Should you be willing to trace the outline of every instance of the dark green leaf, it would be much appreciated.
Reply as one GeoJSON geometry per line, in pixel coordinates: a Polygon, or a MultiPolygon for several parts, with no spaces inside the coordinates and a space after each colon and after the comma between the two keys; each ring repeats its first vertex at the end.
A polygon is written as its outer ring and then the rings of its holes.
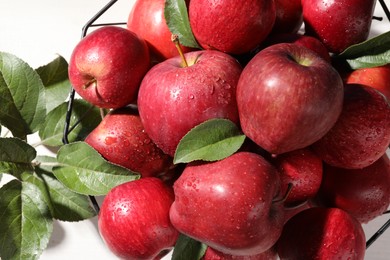
{"type": "Polygon", "coordinates": [[[172,254],[172,260],[200,260],[203,256],[204,255],[207,248],[207,246],[206,245],[187,236],[181,233],[176,243],[174,250],[172,254]]]}
{"type": "Polygon", "coordinates": [[[63,221],[78,221],[90,218],[96,216],[95,210],[91,207],[89,198],[87,196],[76,193],[70,190],[57,180],[51,171],[51,169],[57,162],[56,158],[39,156],[36,160],[39,165],[35,167],[36,174],[26,176],[23,180],[31,183],[37,186],[41,191],[46,204],[50,206],[51,214],[54,218],[63,221]]]}
{"type": "Polygon", "coordinates": [[[242,145],[245,139],[245,135],[242,134],[238,128],[232,121],[225,119],[211,119],[191,129],[181,140],[176,150],[174,158],[174,163],[186,163],[197,160],[212,161],[220,160],[229,156],[236,152],[242,145]]]}
{"type": "Polygon", "coordinates": [[[49,63],[36,69],[45,87],[46,93],[46,107],[47,113],[56,107],[64,102],[69,95],[71,89],[71,85],[69,81],[68,74],[68,64],[66,60],[62,56],[58,56],[58,57],[49,63]]]}
{"type": "Polygon", "coordinates": [[[24,139],[29,134],[36,132],[44,120],[46,114],[45,93],[43,84],[37,72],[26,63],[13,55],[4,52],[0,52],[0,123],[8,128],[14,136],[24,139]]]}
{"type": "Polygon", "coordinates": [[[82,142],[75,142],[61,147],[58,152],[57,159],[60,165],[53,168],[55,176],[66,186],[70,189],[80,194],[97,196],[107,194],[107,192],[115,186],[125,182],[135,180],[140,178],[140,175],[117,165],[112,164],[105,160],[102,156],[86,143],[82,142]]]}
{"type": "Polygon", "coordinates": [[[47,246],[52,232],[53,224],[49,209],[42,197],[40,190],[33,184],[26,182],[21,182],[17,180],[12,180],[0,188],[0,248],[0,258],[4,260],[13,259],[38,259],[42,252],[47,246]]]}
{"type": "MultiPolygon", "coordinates": [[[[76,99],[73,101],[72,114],[70,124],[72,126],[76,125],[74,129],[68,134],[68,142],[80,141],[84,140],[87,135],[101,122],[100,109],[92,105],[81,99],[76,99]]],[[[63,103],[48,114],[46,119],[39,131],[39,135],[42,143],[49,146],[60,146],[64,143],[62,141],[65,123],[66,114],[68,106],[68,103],[63,103]]]]}
{"type": "Polygon", "coordinates": [[[25,171],[33,170],[31,163],[36,156],[36,150],[26,142],[17,138],[10,137],[12,138],[0,138],[0,172],[10,174],[17,178],[20,178],[20,174],[25,171]]]}
{"type": "Polygon", "coordinates": [[[379,66],[390,63],[390,31],[389,31],[358,44],[353,45],[349,47],[344,51],[336,57],[338,58],[345,59],[352,69],[366,68],[379,66]]]}
{"type": "Polygon", "coordinates": [[[172,34],[176,34],[179,38],[181,44],[188,47],[196,48],[200,49],[201,48],[198,44],[192,32],[189,21],[187,8],[185,0],[166,0],[165,5],[164,14],[168,27],[172,33],[172,34]]]}

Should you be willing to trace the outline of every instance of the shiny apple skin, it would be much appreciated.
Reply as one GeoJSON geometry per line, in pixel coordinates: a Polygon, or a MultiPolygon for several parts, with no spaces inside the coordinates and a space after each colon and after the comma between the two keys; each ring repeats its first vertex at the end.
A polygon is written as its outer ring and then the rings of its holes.
{"type": "Polygon", "coordinates": [[[162,180],[154,177],[148,177],[122,184],[115,187],[104,197],[98,217],[98,226],[100,234],[105,243],[112,252],[121,259],[159,259],[173,248],[179,235],[177,231],[171,224],[169,217],[169,210],[174,198],[172,187],[165,185],[162,180]]]}
{"type": "Polygon", "coordinates": [[[355,84],[345,84],[343,108],[340,116],[336,123],[323,138],[312,145],[313,149],[322,160],[328,164],[337,167],[349,169],[360,169],[368,166],[380,158],[386,151],[390,143],[390,105],[385,96],[375,89],[363,85],[355,84]]]}
{"type": "MultiPolygon", "coordinates": [[[[137,0],[134,4],[127,20],[127,29],[136,33],[146,41],[150,50],[152,59],[156,62],[160,62],[163,60],[177,56],[179,53],[171,39],[172,34],[167,25],[164,14],[165,0],[137,0]]],[[[182,47],[182,52],[188,52],[194,49],[183,46],[182,47]]]]}
{"type": "Polygon", "coordinates": [[[86,137],[85,141],[96,150],[107,160],[113,163],[120,165],[138,173],[143,177],[159,176],[166,172],[172,165],[172,158],[161,151],[148,136],[145,131],[138,113],[135,108],[127,107],[112,110],[108,113],[94,130],[86,137]]]}
{"type": "Polygon", "coordinates": [[[390,161],[387,155],[384,155],[374,163],[362,169],[344,169],[330,166],[325,163],[324,172],[324,176],[318,198],[321,205],[340,208],[348,212],[362,223],[366,223],[383,214],[388,208],[390,204],[390,161]]]}
{"type": "Polygon", "coordinates": [[[232,54],[242,54],[251,51],[261,43],[270,33],[274,24],[276,16],[276,11],[274,1],[268,0],[241,0],[238,2],[234,0],[191,0],[189,4],[189,17],[191,28],[196,39],[201,46],[206,49],[213,49],[232,54]]]}
{"type": "Polygon", "coordinates": [[[241,74],[237,88],[237,101],[241,126],[244,134],[265,150],[273,154],[280,154],[306,147],[317,141],[327,133],[337,120],[342,110],[343,94],[343,83],[339,74],[329,63],[307,48],[290,43],[280,43],[268,47],[260,51],[246,66],[241,74]]]}
{"type": "Polygon", "coordinates": [[[188,67],[183,66],[181,58],[175,57],[155,65],[146,75],[141,84],[138,96],[138,107],[141,119],[146,132],[159,148],[172,157],[180,140],[188,131],[197,125],[209,119],[216,118],[226,118],[237,124],[239,123],[236,99],[236,86],[243,67],[229,55],[218,51],[204,50],[186,53],[185,55],[189,65],[188,67]]]}
{"type": "Polygon", "coordinates": [[[124,28],[113,26],[103,26],[87,35],[77,44],[72,53],[69,63],[69,79],[76,92],[84,99],[94,105],[103,108],[117,108],[125,106],[135,101],[137,97],[137,93],[142,79],[150,67],[150,58],[147,45],[144,40],[134,33],[124,28]]]}
{"type": "Polygon", "coordinates": [[[240,152],[217,162],[193,164],[187,166],[174,185],[175,199],[170,211],[170,218],[173,225],[181,232],[225,254],[240,255],[254,255],[264,252],[272,247],[279,237],[284,219],[283,212],[283,203],[274,203],[273,200],[279,200],[280,180],[276,169],[261,156],[250,152],[240,152]]]}
{"type": "Polygon", "coordinates": [[[356,44],[364,41],[368,38],[371,27],[372,17],[375,7],[376,0],[345,0],[341,1],[329,0],[302,0],[304,24],[305,24],[305,33],[321,40],[331,53],[340,53],[352,44],[356,44]]]}
{"type": "Polygon", "coordinates": [[[301,27],[303,23],[303,10],[301,0],[275,0],[276,12],[276,17],[274,25],[271,34],[286,33],[297,33],[301,27]]]}
{"type": "Polygon", "coordinates": [[[288,220],[283,229],[282,234],[277,244],[278,254],[281,260],[287,259],[291,260],[314,259],[322,260],[337,259],[364,260],[365,251],[365,236],[364,231],[360,223],[348,213],[343,210],[336,208],[313,207],[302,211],[288,220]]]}

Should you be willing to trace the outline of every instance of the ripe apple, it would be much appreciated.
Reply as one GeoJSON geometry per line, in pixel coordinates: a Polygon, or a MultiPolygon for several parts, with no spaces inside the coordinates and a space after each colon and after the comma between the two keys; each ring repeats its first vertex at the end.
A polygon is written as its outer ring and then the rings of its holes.
{"type": "Polygon", "coordinates": [[[346,212],[337,208],[332,208],[314,207],[302,211],[290,219],[285,225],[281,236],[278,242],[277,247],[278,254],[281,260],[286,259],[296,260],[309,259],[327,260],[330,259],[340,259],[363,260],[365,253],[365,235],[362,226],[356,219],[346,212]]]}
{"type": "Polygon", "coordinates": [[[303,12],[302,7],[301,0],[275,0],[276,13],[276,17],[274,25],[271,34],[288,33],[297,33],[301,27],[303,23],[303,12]]]}
{"type": "Polygon", "coordinates": [[[172,165],[172,158],[161,151],[148,136],[145,131],[140,118],[136,109],[129,107],[125,107],[113,110],[107,114],[96,128],[86,137],[85,141],[96,150],[107,160],[111,162],[122,166],[139,173],[142,177],[157,176],[166,172],[172,165]]]}
{"type": "Polygon", "coordinates": [[[144,40],[139,37],[134,33],[124,28],[113,26],[103,26],[87,35],[77,44],[72,53],[69,63],[69,79],[76,92],[83,98],[92,104],[104,108],[117,108],[122,107],[136,100],[138,90],[141,80],[150,67],[150,58],[148,48],[144,40]]]}
{"type": "Polygon", "coordinates": [[[218,51],[202,50],[184,54],[189,66],[184,66],[181,57],[175,57],[164,61],[154,66],[145,76],[141,84],[138,96],[138,108],[142,122],[149,137],[167,154],[173,156],[180,140],[188,131],[197,125],[209,119],[216,118],[226,118],[238,124],[239,120],[236,101],[236,87],[242,68],[236,60],[229,55],[218,51]]]}
{"type": "Polygon", "coordinates": [[[204,48],[218,50],[232,54],[242,54],[250,51],[259,45],[268,35],[271,31],[275,21],[276,15],[275,5],[273,0],[259,0],[255,1],[247,0],[242,0],[238,2],[234,0],[191,0],[189,4],[189,20],[194,35],[199,44],[204,48]]]}
{"type": "Polygon", "coordinates": [[[342,112],[336,123],[329,132],[312,146],[314,150],[327,164],[342,168],[353,169],[364,168],[371,164],[381,157],[386,151],[390,143],[390,104],[384,96],[377,90],[363,85],[355,84],[346,84],[342,112]]]}
{"type": "MultiPolygon", "coordinates": [[[[171,32],[168,27],[166,21],[164,14],[165,0],[136,0],[127,19],[127,27],[129,30],[134,32],[141,37],[147,42],[152,58],[158,62],[178,55],[178,52],[171,40],[171,32]]],[[[182,46],[182,51],[187,52],[193,49],[182,46]]]]}
{"type": "Polygon", "coordinates": [[[122,259],[159,259],[170,251],[175,244],[179,234],[175,228],[171,225],[169,218],[169,208],[174,200],[174,196],[172,188],[164,184],[160,179],[153,177],[140,178],[141,179],[121,184],[115,187],[104,197],[98,217],[98,227],[102,238],[108,247],[114,254],[122,259]]]}
{"type": "Polygon", "coordinates": [[[294,33],[278,33],[280,34],[276,34],[269,36],[265,42],[266,46],[284,42],[287,43],[294,43],[310,49],[319,55],[324,59],[329,62],[331,62],[331,58],[330,54],[325,46],[321,41],[316,38],[311,36],[294,33]]]}
{"type": "Polygon", "coordinates": [[[390,161],[386,153],[374,163],[362,169],[344,169],[330,166],[325,164],[324,171],[324,176],[319,195],[320,204],[329,207],[335,207],[343,209],[349,213],[362,223],[367,223],[378,216],[383,214],[390,205],[390,161]]]}
{"type": "Polygon", "coordinates": [[[346,76],[346,83],[351,84],[355,83],[356,84],[360,84],[368,86],[374,88],[378,90],[386,96],[390,103],[390,64],[386,64],[386,65],[369,68],[363,68],[354,70],[346,76]]]}
{"type": "Polygon", "coordinates": [[[273,154],[280,154],[306,147],[318,140],[334,125],[342,110],[343,92],[343,83],[339,74],[329,63],[307,48],[290,43],[282,43],[272,45],[260,51],[244,68],[237,86],[237,101],[241,125],[243,132],[258,145],[273,154]]]}
{"type": "Polygon", "coordinates": [[[321,184],[323,172],[323,167],[322,160],[314,152],[307,148],[303,148],[276,156],[273,161],[273,163],[280,173],[282,186],[281,191],[283,194],[287,193],[289,184],[293,185],[285,200],[283,204],[287,207],[292,207],[297,206],[316,196],[321,184]]]}
{"type": "Polygon", "coordinates": [[[345,0],[341,1],[327,0],[302,0],[303,12],[303,16],[305,27],[305,33],[315,37],[322,41],[329,51],[335,53],[340,53],[352,44],[360,43],[368,38],[371,25],[372,17],[375,7],[376,0],[345,0]]]}
{"type": "Polygon", "coordinates": [[[210,247],[208,247],[203,257],[202,256],[202,260],[276,260],[278,259],[277,252],[275,247],[272,247],[264,252],[260,253],[256,255],[247,256],[243,256],[231,255],[220,252],[210,247]]]}
{"type": "Polygon", "coordinates": [[[174,184],[175,200],[171,207],[170,214],[171,222],[177,230],[225,254],[238,255],[254,255],[264,252],[272,247],[279,237],[283,224],[283,204],[279,200],[280,181],[278,172],[269,162],[259,155],[248,152],[238,152],[222,160],[214,162],[192,163],[188,165],[174,184]]]}

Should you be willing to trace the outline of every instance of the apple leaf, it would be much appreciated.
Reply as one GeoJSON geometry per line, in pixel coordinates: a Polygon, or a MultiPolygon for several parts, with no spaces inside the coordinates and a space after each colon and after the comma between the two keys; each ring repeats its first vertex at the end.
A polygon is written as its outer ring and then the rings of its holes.
{"type": "MultiPolygon", "coordinates": [[[[68,136],[69,142],[82,141],[101,121],[100,109],[92,105],[81,99],[76,99],[73,101],[72,114],[70,122],[71,126],[75,126],[69,134],[68,136]]],[[[62,141],[64,130],[66,115],[68,104],[67,102],[60,105],[48,113],[45,121],[42,125],[39,131],[39,134],[42,144],[50,146],[60,146],[64,143],[62,141]]]]}
{"type": "Polygon", "coordinates": [[[15,179],[10,181],[0,188],[0,249],[0,258],[5,260],[10,259],[38,259],[42,252],[47,247],[53,228],[53,223],[49,208],[43,199],[40,190],[34,185],[27,182],[22,182],[15,179]]]}
{"type": "Polygon", "coordinates": [[[180,141],[175,153],[173,162],[176,164],[181,163],[186,163],[197,160],[212,161],[220,160],[229,156],[236,152],[241,146],[246,138],[232,121],[225,119],[210,119],[200,124],[189,131],[180,141]]]}
{"type": "Polygon", "coordinates": [[[349,47],[337,56],[335,57],[338,58],[345,59],[352,69],[366,68],[379,66],[384,65],[390,63],[390,31],[389,31],[358,44],[353,45],[349,47]]]}
{"type": "Polygon", "coordinates": [[[49,63],[36,69],[45,87],[46,93],[45,97],[46,99],[46,113],[50,112],[53,109],[64,102],[69,95],[71,89],[71,85],[69,81],[68,74],[68,64],[66,60],[62,56],[58,56],[58,57],[49,63]]]}
{"type": "Polygon", "coordinates": [[[204,244],[187,236],[183,234],[180,234],[173,251],[172,256],[172,260],[200,260],[204,255],[207,248],[208,247],[204,244]]]}
{"type": "Polygon", "coordinates": [[[27,143],[19,138],[10,137],[8,138],[0,138],[0,172],[9,174],[19,179],[23,172],[33,170],[31,163],[36,156],[36,150],[31,146],[27,143]]]}
{"type": "Polygon", "coordinates": [[[26,63],[15,56],[4,52],[0,52],[0,102],[1,106],[0,113],[0,123],[9,129],[14,136],[25,139],[27,135],[36,132],[38,130],[46,115],[45,92],[43,84],[37,72],[26,63]]]}
{"type": "Polygon", "coordinates": [[[173,34],[177,35],[179,39],[181,44],[188,47],[196,48],[200,49],[201,48],[198,44],[192,32],[189,21],[187,8],[185,0],[166,0],[165,2],[164,15],[169,29],[173,34]]]}
{"type": "Polygon", "coordinates": [[[80,194],[96,196],[101,195],[106,195],[113,187],[125,182],[135,180],[140,178],[140,175],[120,166],[108,162],[94,149],[84,142],[75,142],[62,146],[59,150],[57,156],[58,166],[53,167],[53,172],[57,179],[70,189],[80,194]]]}
{"type": "Polygon", "coordinates": [[[36,174],[27,176],[24,180],[37,186],[41,191],[44,196],[43,197],[46,203],[50,207],[51,215],[56,219],[63,221],[78,221],[90,218],[96,216],[96,211],[91,207],[89,197],[73,192],[56,179],[52,172],[52,168],[57,162],[56,158],[44,156],[39,156],[36,161],[37,166],[35,168],[36,174]]]}

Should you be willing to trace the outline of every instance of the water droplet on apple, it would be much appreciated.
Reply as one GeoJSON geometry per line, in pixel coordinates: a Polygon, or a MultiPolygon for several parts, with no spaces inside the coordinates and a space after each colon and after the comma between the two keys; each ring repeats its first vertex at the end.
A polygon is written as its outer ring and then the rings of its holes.
{"type": "Polygon", "coordinates": [[[105,139],[105,144],[107,145],[111,145],[117,142],[117,138],[115,137],[107,136],[105,139]]]}
{"type": "Polygon", "coordinates": [[[194,95],[192,94],[190,94],[189,97],[189,99],[192,99],[190,100],[194,99],[194,95]]]}

